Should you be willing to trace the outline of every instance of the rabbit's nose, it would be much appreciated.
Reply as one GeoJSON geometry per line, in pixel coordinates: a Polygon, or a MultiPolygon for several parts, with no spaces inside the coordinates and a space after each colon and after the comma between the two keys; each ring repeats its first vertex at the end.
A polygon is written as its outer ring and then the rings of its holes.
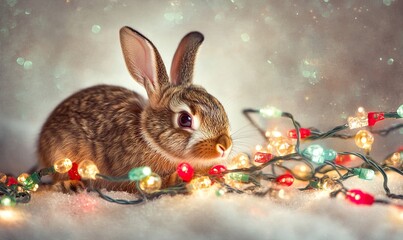
{"type": "Polygon", "coordinates": [[[223,145],[219,144],[217,144],[216,147],[217,151],[219,152],[221,157],[224,157],[225,153],[225,149],[226,150],[223,145]]]}
{"type": "Polygon", "coordinates": [[[217,139],[216,148],[217,152],[221,154],[220,155],[221,157],[225,157],[229,152],[232,146],[232,141],[230,137],[227,136],[229,135],[222,135],[217,139]]]}

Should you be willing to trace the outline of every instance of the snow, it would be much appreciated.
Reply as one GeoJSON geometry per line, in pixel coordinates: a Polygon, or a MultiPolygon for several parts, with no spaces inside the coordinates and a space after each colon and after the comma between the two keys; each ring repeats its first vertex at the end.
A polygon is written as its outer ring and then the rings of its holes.
{"type": "MultiPolygon", "coordinates": [[[[343,123],[361,106],[370,111],[394,112],[402,103],[403,47],[402,20],[403,0],[363,1],[336,1],[332,0],[300,1],[254,1],[242,0],[220,1],[173,0],[153,1],[105,0],[93,1],[73,0],[45,1],[5,0],[0,3],[0,171],[17,175],[36,164],[36,142],[41,126],[52,109],[66,97],[82,88],[104,83],[128,87],[145,95],[145,91],[132,80],[124,64],[118,37],[119,28],[126,25],[138,30],[154,42],[169,69],[172,57],[180,38],[190,31],[197,30],[204,34],[205,39],[197,60],[195,72],[195,83],[202,85],[222,102],[227,111],[234,134],[234,152],[249,151],[262,140],[242,115],[242,108],[257,108],[270,105],[293,114],[303,127],[313,126],[325,131],[343,123]]],[[[292,191],[291,200],[284,202],[245,195],[228,194],[222,197],[196,195],[165,197],[137,206],[124,206],[108,203],[94,193],[73,195],[43,191],[34,193],[30,203],[18,205],[12,212],[0,211],[0,239],[283,239],[401,239],[403,219],[396,208],[379,204],[369,207],[353,205],[342,199],[330,199],[325,193],[292,191]]],[[[370,156],[379,161],[402,145],[402,131],[396,131],[385,137],[376,137],[370,156]]],[[[380,175],[373,181],[353,179],[347,181],[347,186],[361,189],[385,199],[380,175]]],[[[359,151],[351,141],[323,141],[327,147],[340,151],[359,151]]],[[[290,122],[282,120],[260,121],[265,127],[286,132],[291,126],[290,122]]],[[[393,193],[403,194],[402,176],[393,176],[389,183],[393,193]]],[[[377,124],[376,128],[382,128],[403,121],[387,119],[377,124]]],[[[131,199],[131,194],[112,191],[111,196],[131,199]]]]}
{"type": "MultiPolygon", "coordinates": [[[[341,198],[330,199],[327,193],[319,191],[307,191],[301,192],[290,187],[291,198],[287,201],[268,197],[258,197],[245,194],[229,194],[219,197],[209,192],[201,194],[166,196],[138,205],[120,205],[104,201],[95,193],[66,194],[46,191],[35,192],[30,203],[20,205],[14,209],[15,216],[7,219],[0,217],[0,239],[291,239],[392,239],[402,239],[403,210],[390,205],[377,204],[370,206],[357,206],[341,198]]],[[[373,181],[367,181],[356,178],[346,181],[347,187],[356,187],[375,195],[380,199],[386,199],[382,187],[382,178],[378,175],[373,181]]],[[[401,177],[391,174],[390,181],[391,191],[403,192],[401,177]]],[[[133,199],[133,195],[121,192],[103,192],[116,198],[133,199]]]]}

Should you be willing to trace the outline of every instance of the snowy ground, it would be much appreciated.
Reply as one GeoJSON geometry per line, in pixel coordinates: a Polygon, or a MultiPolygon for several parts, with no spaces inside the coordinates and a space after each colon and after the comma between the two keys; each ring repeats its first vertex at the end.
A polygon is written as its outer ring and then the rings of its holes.
{"type": "MultiPolygon", "coordinates": [[[[301,192],[293,190],[289,201],[279,201],[267,197],[261,198],[245,195],[228,194],[218,198],[213,194],[165,197],[137,206],[118,205],[104,201],[94,193],[84,193],[73,195],[51,192],[34,193],[31,203],[19,206],[14,210],[14,216],[8,219],[0,218],[0,239],[288,239],[367,239],[400,239],[403,235],[403,211],[391,206],[382,205],[364,206],[354,205],[340,198],[330,200],[325,192],[301,192]]],[[[355,178],[346,182],[347,187],[356,187],[374,194],[379,198],[385,199],[381,185],[381,177],[377,176],[373,181],[366,181],[355,178]]],[[[392,175],[390,185],[392,192],[402,192],[403,188],[401,176],[392,175]]],[[[131,199],[132,195],[120,192],[111,192],[112,197],[131,199]]]]}

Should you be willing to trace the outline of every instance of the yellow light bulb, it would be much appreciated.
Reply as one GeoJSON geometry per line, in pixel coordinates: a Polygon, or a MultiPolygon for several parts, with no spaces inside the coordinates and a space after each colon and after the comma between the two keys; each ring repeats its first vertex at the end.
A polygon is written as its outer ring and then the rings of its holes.
{"type": "Polygon", "coordinates": [[[147,193],[151,193],[156,191],[160,189],[162,184],[162,180],[160,176],[159,175],[155,173],[151,173],[150,175],[145,177],[140,180],[139,185],[140,189],[147,193]]]}
{"type": "Polygon", "coordinates": [[[385,160],[385,163],[389,166],[395,167],[396,168],[400,168],[403,164],[403,152],[394,152],[391,157],[385,160]]]}
{"type": "Polygon", "coordinates": [[[81,162],[80,162],[78,166],[78,172],[81,177],[85,179],[96,179],[96,174],[100,173],[97,167],[93,161],[89,160],[85,160],[81,162]]]}
{"type": "Polygon", "coordinates": [[[3,173],[0,172],[0,182],[5,184],[7,180],[7,175],[3,173]]]}
{"type": "Polygon", "coordinates": [[[356,116],[354,117],[349,117],[348,120],[348,124],[350,129],[360,128],[366,126],[368,126],[368,117],[366,112],[364,108],[363,107],[359,107],[356,113],[356,116]]]}
{"type": "Polygon", "coordinates": [[[286,137],[279,137],[277,138],[276,138],[271,141],[270,142],[271,146],[275,149],[279,156],[282,156],[290,154],[294,152],[294,147],[289,141],[286,137]]]}
{"type": "Polygon", "coordinates": [[[276,149],[273,145],[269,143],[266,147],[266,149],[267,153],[271,153],[272,154],[277,155],[276,149]]]}
{"type": "Polygon", "coordinates": [[[250,160],[247,154],[243,153],[239,153],[238,155],[234,157],[231,161],[230,166],[227,167],[230,169],[235,169],[246,168],[250,167],[250,160]]]}
{"type": "Polygon", "coordinates": [[[69,171],[72,167],[72,161],[70,159],[66,158],[58,160],[54,164],[54,168],[56,172],[61,173],[65,173],[69,171]]]}
{"type": "Polygon", "coordinates": [[[355,142],[358,147],[366,150],[370,150],[372,145],[374,141],[374,137],[373,136],[369,131],[365,130],[359,130],[355,136],[355,142]]]}
{"type": "Polygon", "coordinates": [[[209,177],[207,176],[200,176],[202,177],[197,177],[192,179],[187,185],[188,190],[193,191],[197,190],[206,189],[210,187],[211,185],[211,181],[209,177]]]}
{"type": "Polygon", "coordinates": [[[255,148],[256,153],[257,152],[262,151],[263,147],[262,145],[256,145],[255,148]]]}
{"type": "Polygon", "coordinates": [[[277,187],[272,187],[268,189],[268,194],[273,200],[277,201],[282,200],[280,201],[285,201],[290,200],[292,196],[292,192],[290,190],[283,187],[275,186],[277,187]]]}
{"type": "Polygon", "coordinates": [[[34,192],[38,190],[39,186],[38,184],[35,184],[31,190],[31,191],[35,191],[34,192]]]}
{"type": "Polygon", "coordinates": [[[30,175],[27,173],[23,173],[19,175],[17,179],[20,184],[25,185],[25,183],[27,179],[30,175]]]}
{"type": "Polygon", "coordinates": [[[341,188],[341,185],[339,184],[333,179],[327,175],[325,175],[320,179],[319,186],[321,188],[324,190],[329,191],[333,191],[337,190],[341,188]]]}
{"type": "Polygon", "coordinates": [[[266,137],[271,138],[277,138],[282,136],[282,133],[279,131],[275,130],[269,131],[269,130],[265,132],[266,137]]]}
{"type": "Polygon", "coordinates": [[[13,216],[13,210],[11,209],[0,209],[0,219],[7,220],[11,219],[13,216]]]}
{"type": "Polygon", "coordinates": [[[6,208],[0,208],[0,224],[4,224],[6,223],[11,224],[13,225],[25,220],[25,221],[27,220],[23,217],[26,216],[16,208],[4,207],[6,208]]]}
{"type": "Polygon", "coordinates": [[[362,118],[367,118],[367,114],[364,108],[362,106],[358,108],[356,114],[357,117],[362,118]]]}
{"type": "Polygon", "coordinates": [[[293,167],[293,171],[292,171],[294,175],[298,176],[299,177],[297,178],[306,179],[312,175],[313,173],[311,169],[312,168],[307,167],[306,165],[301,163],[302,164],[298,164],[293,167]]]}

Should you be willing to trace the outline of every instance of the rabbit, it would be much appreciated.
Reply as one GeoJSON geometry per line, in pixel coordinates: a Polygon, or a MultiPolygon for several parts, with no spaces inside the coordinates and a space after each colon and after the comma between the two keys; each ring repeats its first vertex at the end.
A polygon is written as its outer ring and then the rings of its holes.
{"type": "MultiPolygon", "coordinates": [[[[93,160],[102,175],[117,176],[126,175],[133,167],[148,166],[156,173],[161,176],[163,188],[173,185],[179,181],[176,173],[177,165],[184,161],[188,162],[194,167],[196,172],[206,173],[209,168],[226,160],[232,148],[229,120],[222,104],[202,87],[192,84],[193,71],[196,54],[205,37],[200,32],[189,32],[181,41],[174,55],[169,78],[160,55],[153,43],[139,32],[127,26],[120,28],[120,41],[125,62],[131,76],[146,89],[148,101],[136,92],[118,86],[100,85],[81,90],[66,99],[55,108],[44,124],[39,135],[38,148],[39,163],[43,166],[52,166],[57,160],[67,158],[77,163],[84,160],[93,160]]],[[[78,191],[90,186],[88,181],[69,180],[68,175],[55,173],[52,180],[56,189],[66,192],[78,191]]],[[[101,179],[91,181],[91,187],[117,191],[136,192],[135,182],[108,182],[101,179]]]]}

